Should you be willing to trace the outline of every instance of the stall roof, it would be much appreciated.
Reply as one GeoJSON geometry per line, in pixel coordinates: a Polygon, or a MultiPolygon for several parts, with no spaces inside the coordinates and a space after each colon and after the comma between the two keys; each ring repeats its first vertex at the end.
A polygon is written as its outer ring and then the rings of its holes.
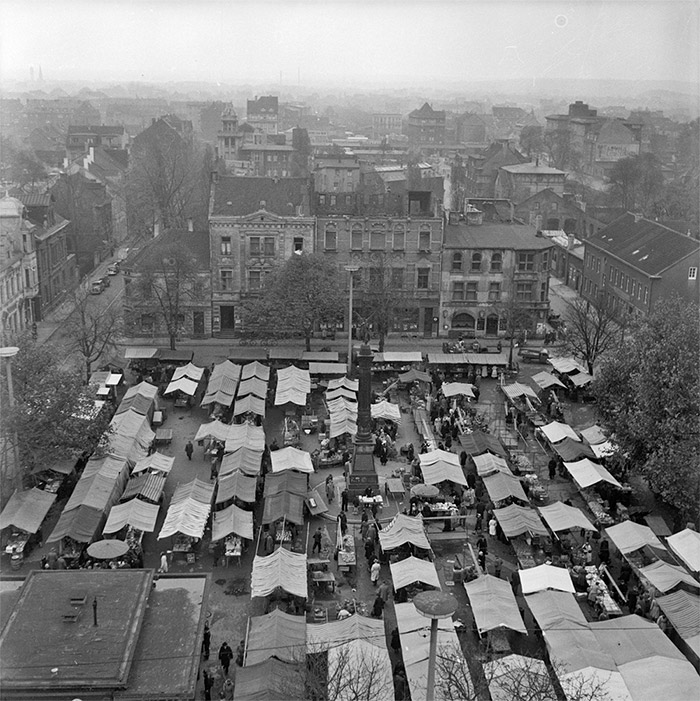
{"type": "Polygon", "coordinates": [[[196,478],[189,482],[180,484],[175,489],[171,498],[171,504],[190,499],[206,505],[211,505],[214,489],[214,485],[209,482],[196,478]]]}
{"type": "Polygon", "coordinates": [[[353,392],[357,392],[359,388],[359,380],[350,380],[347,376],[340,378],[334,378],[329,380],[327,390],[329,391],[340,388],[344,388],[353,392]]]}
{"type": "Polygon", "coordinates": [[[212,535],[212,541],[217,541],[225,538],[233,533],[247,540],[253,540],[253,512],[242,509],[235,504],[231,504],[226,508],[220,511],[215,512],[213,516],[212,535]]]}
{"type": "Polygon", "coordinates": [[[700,584],[682,567],[659,560],[649,565],[639,569],[639,574],[649,581],[656,589],[662,593],[666,593],[670,591],[680,584],[684,584],[695,589],[700,589],[700,584]]]}
{"type": "Polygon", "coordinates": [[[152,399],[156,399],[158,392],[158,387],[145,381],[139,383],[128,388],[124,395],[124,400],[138,394],[145,396],[152,399]]]}
{"type": "Polygon", "coordinates": [[[660,515],[650,514],[644,517],[644,521],[653,531],[657,536],[665,538],[672,534],[664,518],[660,515]]]}
{"type": "Polygon", "coordinates": [[[582,387],[588,384],[593,381],[593,377],[587,373],[583,372],[568,375],[569,379],[575,387],[582,387]]]}
{"type": "Polygon", "coordinates": [[[496,455],[489,453],[484,453],[484,454],[472,456],[472,459],[475,464],[477,470],[477,474],[482,477],[500,471],[511,475],[512,473],[505,459],[496,455]]]}
{"type": "Polygon", "coordinates": [[[550,443],[555,444],[563,440],[568,437],[575,441],[579,441],[581,440],[574,430],[567,424],[555,421],[549,423],[539,428],[549,441],[550,443]]]}
{"type": "Polygon", "coordinates": [[[243,366],[240,375],[242,381],[254,377],[256,377],[266,382],[269,381],[270,373],[270,367],[257,361],[254,361],[243,366]]]}
{"type": "Polygon", "coordinates": [[[194,356],[194,352],[189,350],[179,349],[159,348],[158,350],[157,357],[160,361],[168,363],[169,362],[191,362],[194,356]]]}
{"type": "Polygon", "coordinates": [[[380,648],[385,648],[385,630],[383,621],[355,614],[343,619],[336,620],[323,624],[308,624],[306,630],[307,652],[311,653],[356,640],[365,640],[380,648]]]}
{"type": "Polygon", "coordinates": [[[700,572],[700,532],[687,528],[677,533],[672,535],[667,538],[667,543],[669,547],[685,564],[692,572],[700,572]]]}
{"type": "Polygon", "coordinates": [[[496,436],[476,430],[469,433],[464,433],[459,436],[460,445],[465,452],[472,457],[487,452],[489,452],[504,458],[507,457],[507,451],[500,441],[496,436]]]}
{"type": "Polygon", "coordinates": [[[445,382],[441,385],[440,390],[445,397],[448,398],[455,396],[465,396],[473,399],[475,396],[473,391],[474,387],[472,384],[459,382],[445,382]]]}
{"type": "Polygon", "coordinates": [[[294,386],[280,387],[278,384],[275,397],[275,405],[278,406],[289,403],[299,406],[306,406],[307,399],[310,389],[307,391],[294,386]]]}
{"type": "Polygon", "coordinates": [[[101,511],[105,511],[110,506],[117,501],[122,488],[113,477],[106,476],[98,472],[87,476],[83,475],[76,485],[64,509],[65,513],[80,506],[85,505],[101,511]]]}
{"type": "Polygon", "coordinates": [[[268,355],[269,361],[300,361],[302,357],[302,350],[300,347],[286,346],[274,346],[269,349],[268,355]]]}
{"type": "Polygon", "coordinates": [[[59,519],[52,533],[46,540],[47,543],[59,541],[64,537],[69,537],[79,542],[84,543],[90,542],[95,536],[98,528],[104,516],[104,510],[95,508],[85,505],[81,505],[69,511],[64,510],[59,519]]]}
{"type": "Polygon", "coordinates": [[[365,639],[358,639],[341,645],[331,647],[328,651],[328,698],[340,701],[353,701],[359,698],[367,698],[371,695],[372,701],[394,701],[395,697],[392,670],[392,664],[387,648],[373,645],[365,639]],[[347,674],[353,681],[349,685],[347,674]]]}
{"type": "Polygon", "coordinates": [[[512,504],[505,507],[495,509],[494,514],[507,538],[512,538],[527,533],[543,535],[548,535],[547,529],[542,522],[537,512],[531,508],[512,504]]]}
{"type": "Polygon", "coordinates": [[[700,656],[700,596],[689,593],[683,590],[675,592],[655,599],[671,624],[676,630],[681,638],[687,641],[696,654],[700,656]]]}
{"type": "Polygon", "coordinates": [[[349,400],[356,404],[357,398],[356,391],[351,390],[344,387],[339,387],[332,390],[327,390],[325,394],[326,399],[329,403],[334,400],[338,398],[348,399],[349,400]]]}
{"type": "Polygon", "coordinates": [[[216,377],[212,376],[209,381],[205,394],[199,406],[205,407],[213,403],[217,403],[225,407],[230,407],[236,393],[239,381],[238,378],[227,376],[222,374],[216,377]]]}
{"type": "Polygon", "coordinates": [[[607,437],[600,426],[595,423],[593,426],[580,430],[579,433],[584,440],[591,445],[603,443],[608,440],[607,437]]]}
{"type": "Polygon", "coordinates": [[[428,560],[420,559],[413,556],[410,556],[402,560],[390,563],[391,576],[395,590],[419,582],[440,589],[441,587],[436,569],[434,563],[428,560]]]}
{"type": "Polygon", "coordinates": [[[371,418],[379,418],[392,421],[397,424],[401,424],[401,415],[400,406],[393,404],[386,400],[383,400],[379,402],[371,405],[371,418]]]}
{"type": "Polygon", "coordinates": [[[191,537],[202,538],[211,509],[211,502],[205,503],[198,498],[192,497],[182,497],[176,501],[174,495],[166,515],[158,540],[180,533],[191,537]]]}
{"type": "Polygon", "coordinates": [[[277,370],[277,382],[278,386],[287,384],[298,387],[303,390],[310,391],[311,382],[309,371],[292,365],[286,368],[281,368],[277,370]]]}
{"type": "Polygon", "coordinates": [[[513,475],[509,475],[502,472],[498,472],[491,475],[486,476],[482,479],[490,497],[493,502],[501,501],[509,497],[515,498],[523,502],[528,502],[527,497],[518,478],[513,475]]]}
{"type": "Polygon", "coordinates": [[[273,473],[280,472],[286,470],[295,470],[306,473],[313,473],[314,469],[310,453],[291,446],[270,452],[271,462],[271,468],[273,473]]]}
{"type": "Polygon", "coordinates": [[[106,524],[103,530],[103,534],[111,534],[117,532],[127,525],[144,532],[154,532],[160,505],[147,503],[138,499],[133,499],[125,503],[114,505],[111,509],[108,516],[106,524]]]}
{"type": "Polygon", "coordinates": [[[267,349],[256,347],[234,347],[229,349],[228,355],[228,359],[233,362],[247,362],[256,361],[265,362],[268,358],[268,353],[267,349]]]}
{"type": "Polygon", "coordinates": [[[597,459],[603,458],[611,455],[615,453],[617,449],[616,444],[609,440],[602,443],[590,445],[590,448],[597,459]]]}
{"type": "Polygon", "coordinates": [[[101,457],[91,457],[88,461],[84,468],[81,478],[82,479],[94,474],[99,473],[104,477],[120,481],[122,487],[125,486],[129,475],[129,461],[123,458],[108,455],[101,457]]]}
{"type": "Polygon", "coordinates": [[[186,365],[175,368],[171,380],[177,380],[184,377],[188,378],[196,382],[199,382],[204,374],[204,368],[199,367],[190,362],[189,361],[186,365]]]}
{"type": "Polygon", "coordinates": [[[532,377],[532,381],[544,390],[554,386],[565,388],[565,385],[557,378],[553,375],[543,370],[532,377]]]}
{"type": "Polygon", "coordinates": [[[248,423],[230,425],[227,437],[225,443],[225,449],[226,453],[234,452],[240,448],[247,447],[256,450],[263,450],[265,446],[265,434],[262,426],[255,426],[248,423]]]}
{"type": "Polygon", "coordinates": [[[345,375],[347,372],[347,363],[316,362],[309,362],[309,375],[345,375]]]}
{"type": "Polygon", "coordinates": [[[235,402],[233,413],[234,416],[239,416],[247,413],[251,413],[264,418],[266,411],[265,399],[253,394],[249,394],[246,396],[238,397],[235,402]]]}
{"type": "Polygon", "coordinates": [[[336,351],[303,351],[301,355],[301,360],[309,362],[332,363],[338,362],[339,358],[339,353],[336,351]]]}
{"type": "Polygon", "coordinates": [[[546,564],[543,564],[538,566],[519,571],[519,576],[523,594],[531,594],[551,589],[558,591],[565,592],[574,593],[575,589],[568,569],[562,567],[558,567],[546,564]]]}
{"type": "Polygon", "coordinates": [[[268,382],[257,377],[251,377],[241,381],[238,387],[237,394],[238,398],[253,394],[258,397],[265,399],[267,395],[268,386],[268,382]]]}
{"type": "Polygon", "coordinates": [[[616,547],[624,554],[636,551],[646,546],[650,546],[659,550],[665,550],[664,546],[651,529],[647,527],[628,520],[605,529],[606,533],[616,547]]]}
{"type": "Polygon", "coordinates": [[[74,471],[77,459],[73,458],[63,460],[56,460],[52,461],[47,464],[43,463],[31,470],[32,474],[38,474],[50,470],[65,475],[69,475],[74,471]]]}
{"type": "Polygon", "coordinates": [[[508,399],[514,400],[522,396],[524,396],[535,401],[539,402],[537,395],[533,389],[527,385],[516,382],[509,385],[500,385],[500,388],[508,399]]]}
{"type": "Polygon", "coordinates": [[[589,458],[584,458],[575,462],[563,462],[572,477],[580,488],[586,488],[600,482],[606,482],[620,488],[621,485],[610,473],[606,468],[593,462],[589,458]]]}
{"type": "Polygon", "coordinates": [[[559,502],[555,502],[547,506],[539,507],[540,514],[544,519],[551,530],[556,533],[562,531],[576,529],[582,529],[596,531],[595,527],[581,510],[575,507],[559,502]]]}
{"type": "Polygon", "coordinates": [[[383,551],[394,549],[406,543],[410,543],[422,549],[430,550],[430,545],[424,529],[423,522],[421,517],[412,517],[399,513],[392,520],[389,524],[379,531],[379,540],[383,551]]]}
{"type": "Polygon", "coordinates": [[[134,466],[132,474],[136,474],[145,470],[150,470],[168,473],[171,471],[175,458],[156,452],[138,461],[134,466]]]}
{"type": "Polygon", "coordinates": [[[558,698],[544,660],[513,654],[482,664],[488,684],[491,701],[508,701],[531,698],[531,693],[543,701],[554,701],[558,698]]]}
{"type": "Polygon", "coordinates": [[[225,441],[229,435],[230,425],[225,424],[217,419],[208,423],[200,425],[200,426],[194,438],[195,442],[208,439],[213,438],[219,441],[225,441]]]}
{"type": "Polygon", "coordinates": [[[508,365],[508,356],[505,352],[497,353],[464,353],[465,361],[468,365],[483,366],[502,366],[504,367],[508,365]]]}
{"type": "Polygon", "coordinates": [[[307,474],[293,471],[284,471],[284,472],[268,474],[265,479],[264,498],[284,492],[287,492],[301,496],[306,496],[308,491],[308,479],[307,474]]]}
{"type": "Polygon", "coordinates": [[[357,434],[357,424],[354,415],[346,412],[331,415],[330,422],[329,438],[334,438],[346,434],[353,436],[357,434]]]}
{"type": "Polygon", "coordinates": [[[507,628],[526,635],[527,631],[520,613],[519,608],[511,587],[508,581],[486,574],[464,585],[472,610],[479,634],[501,628],[507,628]]]}
{"type": "Polygon", "coordinates": [[[322,493],[322,487],[323,483],[320,483],[308,491],[306,496],[305,503],[312,517],[328,512],[329,510],[328,506],[326,502],[326,498],[322,493]]]}
{"type": "Polygon", "coordinates": [[[166,480],[166,475],[146,472],[142,474],[132,476],[126,486],[126,488],[119,501],[126,501],[136,497],[140,497],[145,500],[157,503],[160,499],[163,492],[166,480]]]}
{"type": "Polygon", "coordinates": [[[306,494],[300,495],[287,492],[282,492],[266,497],[264,501],[264,507],[262,523],[267,524],[283,519],[300,526],[304,523],[303,509],[306,494]]]}
{"type": "Polygon", "coordinates": [[[387,352],[374,354],[373,364],[380,363],[423,363],[423,354],[417,350],[413,352],[387,352]]]}
{"type": "Polygon", "coordinates": [[[463,353],[442,353],[436,352],[427,354],[428,364],[433,365],[449,365],[466,364],[466,360],[463,353]]]}
{"type": "Polygon", "coordinates": [[[567,437],[552,446],[556,453],[561,457],[564,462],[573,462],[582,458],[594,458],[597,456],[590,446],[580,441],[576,441],[567,437]]]}
{"type": "Polygon", "coordinates": [[[248,634],[246,643],[245,666],[255,665],[271,657],[290,662],[295,662],[305,658],[307,641],[307,625],[304,617],[291,615],[279,609],[275,609],[266,615],[250,617],[248,634]]]}
{"type": "Polygon", "coordinates": [[[236,675],[236,683],[234,697],[235,701],[279,701],[283,699],[287,701],[301,701],[305,698],[304,679],[304,673],[305,669],[303,665],[288,663],[271,657],[262,662],[238,669],[236,675]]]}
{"type": "MultiPolygon", "coordinates": [[[[327,405],[329,413],[330,414],[347,412],[356,417],[358,412],[358,405],[356,399],[353,394],[353,398],[349,398],[344,396],[337,396],[333,398],[327,398],[327,405]]],[[[338,390],[333,390],[333,392],[343,392],[347,390],[340,389],[338,390]]]]}
{"type": "Polygon", "coordinates": [[[463,470],[459,463],[459,459],[455,454],[437,449],[428,453],[420,454],[420,465],[423,477],[426,484],[438,484],[444,481],[449,481],[456,484],[466,485],[467,483],[463,470]],[[436,455],[440,453],[445,455],[436,455]]]}
{"type": "Polygon", "coordinates": [[[256,476],[260,473],[263,451],[263,449],[243,447],[231,453],[225,454],[220,467],[219,476],[222,477],[232,471],[239,470],[248,475],[256,476]]]}
{"type": "Polygon", "coordinates": [[[144,416],[148,414],[154,406],[154,400],[151,398],[140,394],[136,394],[129,397],[125,397],[120,403],[115,413],[118,415],[131,410],[144,416]]]}
{"type": "Polygon", "coordinates": [[[197,393],[198,383],[195,381],[185,377],[184,377],[177,380],[174,380],[170,382],[164,392],[164,395],[179,391],[189,396],[193,396],[197,393]]]}
{"type": "Polygon", "coordinates": [[[556,371],[562,374],[581,373],[586,373],[586,369],[574,359],[570,357],[554,357],[548,359],[548,361],[556,371]]]}
{"type": "Polygon", "coordinates": [[[153,347],[140,347],[126,347],[124,354],[125,359],[145,359],[156,358],[158,353],[158,349],[153,347]]]}
{"type": "Polygon", "coordinates": [[[306,599],[308,594],[307,585],[307,557],[305,553],[294,553],[281,547],[268,556],[255,556],[253,563],[251,579],[251,598],[265,596],[280,588],[293,595],[306,599]]]}
{"type": "Polygon", "coordinates": [[[256,477],[248,476],[239,470],[221,476],[218,481],[218,486],[215,504],[221,504],[235,497],[246,503],[254,503],[256,500],[256,487],[257,481],[256,477]]]}
{"type": "Polygon", "coordinates": [[[37,488],[24,491],[15,491],[8,501],[0,516],[0,530],[12,526],[25,532],[34,534],[38,531],[47,514],[57,497],[55,493],[46,492],[37,488]]]}
{"type": "Polygon", "coordinates": [[[399,382],[408,383],[415,381],[420,381],[428,383],[432,383],[432,379],[427,372],[420,371],[412,367],[410,370],[406,372],[399,375],[398,378],[399,382]]]}

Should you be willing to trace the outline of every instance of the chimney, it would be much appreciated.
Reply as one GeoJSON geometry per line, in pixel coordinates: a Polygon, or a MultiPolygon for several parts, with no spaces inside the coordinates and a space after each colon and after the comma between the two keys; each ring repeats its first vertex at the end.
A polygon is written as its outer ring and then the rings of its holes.
{"type": "Polygon", "coordinates": [[[187,229],[189,233],[192,233],[194,230],[193,226],[193,222],[192,218],[188,218],[187,221],[187,229]]]}
{"type": "Polygon", "coordinates": [[[572,234],[567,234],[567,250],[571,250],[574,248],[575,244],[575,236],[572,234]]]}

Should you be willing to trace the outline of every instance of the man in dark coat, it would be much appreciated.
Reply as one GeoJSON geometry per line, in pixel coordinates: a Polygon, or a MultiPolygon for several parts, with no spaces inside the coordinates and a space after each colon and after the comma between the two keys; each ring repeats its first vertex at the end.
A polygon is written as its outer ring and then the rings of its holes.
{"type": "Polygon", "coordinates": [[[233,652],[227,642],[223,642],[221,646],[218,655],[219,660],[225,675],[228,676],[229,668],[231,661],[233,658],[233,652]]]}
{"type": "Polygon", "coordinates": [[[204,660],[209,660],[210,650],[211,633],[208,624],[205,623],[202,644],[202,649],[204,660]]]}

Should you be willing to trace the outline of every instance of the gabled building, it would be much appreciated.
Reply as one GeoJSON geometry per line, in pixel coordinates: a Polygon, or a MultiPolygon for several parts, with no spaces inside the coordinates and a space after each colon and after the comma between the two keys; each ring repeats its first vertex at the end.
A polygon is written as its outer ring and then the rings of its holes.
{"type": "Polygon", "coordinates": [[[467,155],[466,160],[466,197],[486,198],[495,196],[495,185],[499,167],[527,163],[529,159],[514,148],[508,140],[499,142],[495,142],[481,152],[467,155]]]}
{"type": "Polygon", "coordinates": [[[255,99],[247,101],[246,120],[253,128],[268,134],[274,134],[278,133],[279,108],[278,96],[256,96],[255,99]]]}
{"type": "Polygon", "coordinates": [[[414,146],[438,146],[443,144],[445,140],[446,116],[445,111],[433,110],[430,104],[426,102],[420,109],[414,110],[408,114],[407,134],[409,139],[409,143],[414,146]]]}
{"type": "Polygon", "coordinates": [[[573,234],[581,238],[585,236],[585,203],[577,202],[572,195],[567,194],[563,195],[559,194],[548,188],[540,191],[519,203],[515,208],[515,217],[538,230],[561,230],[568,234],[573,234]]]}
{"type": "Polygon", "coordinates": [[[551,189],[555,194],[563,195],[566,176],[564,171],[534,162],[514,165],[500,166],[494,188],[495,198],[504,198],[513,201],[516,205],[542,190],[551,189]]]}
{"type": "Polygon", "coordinates": [[[585,241],[583,296],[593,302],[600,303],[620,314],[648,314],[658,301],[676,295],[697,302],[699,293],[698,270],[700,266],[700,242],[659,223],[628,212],[585,241]]]}
{"type": "Polygon", "coordinates": [[[210,252],[212,283],[212,331],[214,336],[232,336],[240,329],[241,321],[240,305],[246,298],[259,294],[265,275],[296,253],[313,252],[315,221],[309,209],[309,184],[307,178],[280,178],[215,176],[211,190],[209,218],[210,252]]]}
{"type": "Polygon", "coordinates": [[[68,159],[72,159],[88,152],[90,147],[101,147],[117,149],[125,149],[128,141],[128,136],[125,132],[124,127],[120,125],[110,126],[97,126],[93,125],[85,126],[69,125],[66,140],[66,150],[68,159]]]}

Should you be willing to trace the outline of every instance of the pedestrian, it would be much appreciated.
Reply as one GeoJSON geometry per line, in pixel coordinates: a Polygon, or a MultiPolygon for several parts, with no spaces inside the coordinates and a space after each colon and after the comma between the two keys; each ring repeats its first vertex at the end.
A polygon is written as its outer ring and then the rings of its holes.
{"type": "Polygon", "coordinates": [[[376,588],[377,584],[381,568],[379,561],[375,559],[370,569],[370,577],[371,581],[376,588]]]}
{"type": "Polygon", "coordinates": [[[59,570],[63,570],[67,569],[67,563],[64,557],[63,556],[59,556],[56,563],[56,568],[59,570]]]}
{"type": "Polygon", "coordinates": [[[158,572],[163,573],[168,573],[169,567],[167,553],[163,551],[160,556],[160,566],[158,572]]]}
{"type": "Polygon", "coordinates": [[[228,678],[223,682],[222,689],[223,699],[229,701],[233,701],[234,697],[234,693],[235,685],[232,679],[228,678]]]}
{"type": "Polygon", "coordinates": [[[341,493],[341,511],[343,512],[347,511],[348,501],[348,493],[347,489],[343,489],[341,493]]]}
{"type": "Polygon", "coordinates": [[[326,481],[326,493],[329,503],[333,501],[335,496],[335,487],[332,475],[329,475],[326,481]]]}
{"type": "Polygon", "coordinates": [[[367,537],[374,545],[377,540],[377,529],[375,523],[369,523],[367,530],[367,537]]]}
{"type": "Polygon", "coordinates": [[[478,539],[476,543],[476,546],[478,550],[482,550],[486,554],[488,554],[488,543],[486,539],[482,534],[478,539]]]}
{"type": "Polygon", "coordinates": [[[230,663],[233,658],[233,652],[227,642],[223,642],[219,650],[218,657],[220,663],[224,672],[225,676],[228,676],[229,669],[230,663]]]}
{"type": "Polygon", "coordinates": [[[520,585],[520,578],[517,568],[512,572],[510,580],[513,593],[514,596],[517,595],[518,589],[520,585]]]}
{"type": "Polygon", "coordinates": [[[466,501],[464,501],[460,504],[459,511],[459,515],[460,517],[459,522],[459,526],[466,529],[466,517],[468,513],[469,509],[466,501]]]}
{"type": "Polygon", "coordinates": [[[210,648],[211,634],[209,625],[205,622],[202,644],[202,650],[203,656],[205,661],[209,659],[210,653],[210,648]]]}
{"type": "Polygon", "coordinates": [[[321,553],[322,545],[322,530],[319,526],[313,535],[312,555],[318,550],[319,554],[321,553]]]}
{"type": "MultiPolygon", "coordinates": [[[[366,540],[369,526],[369,522],[365,517],[361,522],[360,528],[360,532],[362,540],[366,540]]],[[[366,516],[366,511],[363,510],[363,517],[366,516]]]]}
{"type": "Polygon", "coordinates": [[[269,530],[268,530],[265,536],[263,546],[265,555],[271,555],[274,551],[274,540],[269,530]]]}
{"type": "Polygon", "coordinates": [[[243,665],[245,654],[245,640],[242,639],[239,643],[236,653],[236,662],[237,666],[242,667],[243,665]]]}
{"type": "Polygon", "coordinates": [[[374,543],[371,540],[367,539],[365,541],[365,556],[368,562],[371,563],[374,557],[375,551],[374,543]]]}
{"type": "Polygon", "coordinates": [[[634,614],[637,606],[638,596],[636,587],[632,587],[628,593],[627,598],[627,603],[630,614],[634,614]]]}
{"type": "Polygon", "coordinates": [[[486,573],[486,554],[483,550],[479,550],[478,555],[478,559],[479,565],[482,571],[486,573]]]}
{"type": "Polygon", "coordinates": [[[557,464],[557,459],[553,456],[549,461],[548,465],[549,477],[550,480],[554,480],[556,476],[557,464]]]}
{"type": "Polygon", "coordinates": [[[378,588],[378,593],[382,598],[385,603],[389,600],[390,589],[386,579],[384,579],[378,588]]]}
{"type": "Polygon", "coordinates": [[[339,525],[341,532],[341,536],[345,536],[347,532],[347,517],[344,511],[340,511],[338,518],[339,525]]]}
{"type": "Polygon", "coordinates": [[[496,517],[492,516],[488,523],[488,528],[489,536],[495,538],[497,534],[497,522],[496,517]]]}
{"type": "Polygon", "coordinates": [[[186,443],[185,448],[185,452],[189,460],[191,461],[194,448],[192,443],[191,440],[186,443]]]}
{"type": "Polygon", "coordinates": [[[602,539],[599,546],[599,557],[601,564],[609,565],[610,561],[610,556],[609,543],[606,539],[602,539]]]}
{"type": "Polygon", "coordinates": [[[204,697],[205,701],[211,701],[211,692],[214,682],[212,675],[209,674],[208,670],[205,669],[203,673],[204,697]]]}
{"type": "Polygon", "coordinates": [[[592,547],[588,539],[587,539],[585,543],[583,544],[581,549],[584,556],[586,565],[591,565],[593,556],[592,551],[592,547]]]}
{"type": "Polygon", "coordinates": [[[498,578],[500,578],[501,577],[502,567],[503,562],[501,558],[497,556],[495,559],[494,564],[494,576],[498,578]]]}
{"type": "Polygon", "coordinates": [[[372,609],[372,616],[376,618],[381,618],[385,602],[384,601],[379,593],[378,593],[374,601],[372,609]]]}

